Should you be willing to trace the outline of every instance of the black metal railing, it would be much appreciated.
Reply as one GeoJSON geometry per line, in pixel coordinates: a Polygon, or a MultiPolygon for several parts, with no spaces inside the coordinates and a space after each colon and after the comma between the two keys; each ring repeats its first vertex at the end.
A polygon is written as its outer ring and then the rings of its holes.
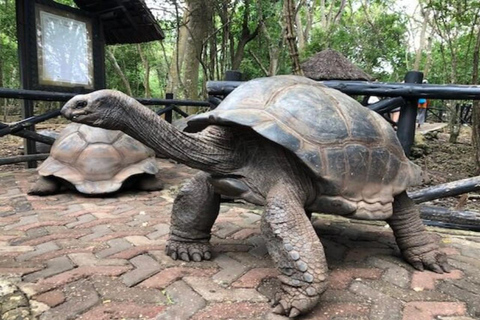
{"type": "MultiPolygon", "coordinates": [[[[9,134],[15,135],[35,142],[41,142],[50,145],[54,143],[55,139],[38,133],[31,129],[34,125],[59,116],[61,110],[53,110],[40,115],[27,118],[12,124],[8,124],[0,122],[0,138],[9,134]]],[[[202,101],[180,100],[173,98],[173,94],[167,94],[166,99],[148,98],[136,98],[140,103],[150,106],[165,106],[155,112],[159,115],[164,115],[167,122],[172,122],[174,112],[186,118],[189,115],[179,108],[182,106],[209,107],[210,103],[202,101]]],[[[62,102],[67,101],[77,94],[72,93],[50,92],[33,90],[15,89],[0,88],[0,98],[32,100],[39,101],[57,101],[62,102]]],[[[37,154],[35,148],[35,144],[26,144],[25,155],[0,158],[0,165],[24,162],[28,162],[30,167],[36,167],[36,160],[44,160],[49,154],[37,154]]]]}

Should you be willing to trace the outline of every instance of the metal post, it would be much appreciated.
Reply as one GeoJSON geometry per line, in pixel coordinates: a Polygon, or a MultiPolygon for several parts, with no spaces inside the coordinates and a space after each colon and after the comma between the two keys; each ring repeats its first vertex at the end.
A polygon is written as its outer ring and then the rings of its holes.
{"type": "MultiPolygon", "coordinates": [[[[165,112],[165,120],[170,123],[172,123],[172,110],[168,110],[170,111],[165,112]]],[[[174,96],[173,93],[166,93],[166,99],[171,100],[173,100],[174,96]]],[[[168,107],[169,107],[169,105],[165,106],[168,107]]]]}
{"type": "MultiPolygon", "coordinates": [[[[397,135],[401,143],[405,153],[408,157],[414,140],[416,123],[417,109],[418,98],[413,98],[411,99],[406,99],[407,103],[401,107],[400,117],[398,123],[397,135]]],[[[408,71],[405,77],[405,83],[415,83],[419,84],[422,83],[423,77],[423,73],[416,71],[408,71]]]]}

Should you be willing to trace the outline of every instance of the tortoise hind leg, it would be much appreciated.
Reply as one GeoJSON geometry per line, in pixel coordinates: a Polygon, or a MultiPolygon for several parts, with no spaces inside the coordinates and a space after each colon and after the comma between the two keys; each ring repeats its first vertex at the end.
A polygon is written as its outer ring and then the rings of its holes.
{"type": "Polygon", "coordinates": [[[54,177],[48,177],[40,176],[33,186],[31,186],[30,191],[29,189],[28,194],[33,195],[49,195],[56,194],[60,191],[61,187],[61,183],[60,183],[59,179],[58,179],[54,177]]]}
{"type": "Polygon", "coordinates": [[[395,197],[393,205],[393,214],[391,218],[387,220],[393,231],[398,245],[405,259],[416,269],[421,270],[428,269],[438,273],[449,272],[452,268],[448,265],[446,254],[440,251],[438,245],[432,237],[427,232],[421,220],[418,209],[414,203],[404,191],[395,197]]]}
{"type": "Polygon", "coordinates": [[[138,179],[135,185],[139,190],[146,191],[158,191],[163,189],[164,188],[164,184],[157,176],[148,174],[142,174],[138,179]]]}

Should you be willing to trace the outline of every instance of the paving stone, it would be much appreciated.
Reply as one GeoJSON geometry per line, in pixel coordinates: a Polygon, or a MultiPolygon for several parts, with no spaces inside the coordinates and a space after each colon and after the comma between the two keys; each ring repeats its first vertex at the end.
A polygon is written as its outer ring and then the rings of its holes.
{"type": "Polygon", "coordinates": [[[122,280],[124,284],[130,287],[135,285],[148,278],[161,270],[160,266],[154,259],[147,255],[141,255],[133,258],[129,261],[137,268],[128,272],[122,276],[122,280]]]}
{"type": "Polygon", "coordinates": [[[262,257],[256,257],[247,252],[226,252],[226,255],[236,260],[242,264],[247,265],[253,268],[270,268],[275,265],[274,264],[271,258],[268,254],[262,257]]]}
{"type": "MultiPolygon", "coordinates": [[[[0,275],[15,275],[19,288],[30,299],[30,307],[20,307],[9,311],[13,317],[21,316],[51,319],[48,315],[64,306],[84,303],[82,297],[71,295],[78,289],[74,282],[88,282],[98,294],[90,295],[90,306],[73,314],[74,306],[63,313],[63,319],[134,319],[167,316],[171,319],[262,319],[279,320],[288,318],[270,313],[266,302],[278,288],[279,280],[267,270],[275,272],[260,231],[259,222],[263,208],[236,203],[222,204],[222,213],[215,226],[219,236],[212,236],[214,261],[198,262],[175,261],[165,255],[164,245],[168,235],[172,203],[180,182],[196,171],[166,161],[161,173],[169,187],[162,192],[123,192],[107,198],[87,198],[73,192],[46,197],[24,196],[35,175],[33,170],[12,175],[6,180],[0,173],[0,275]],[[155,263],[156,272],[131,288],[124,284],[122,274],[149,271],[150,265],[132,267],[130,260],[140,256],[150,257],[155,263]],[[66,271],[53,270],[49,264],[57,258],[71,259],[66,271]],[[59,248],[47,251],[52,242],[59,248]],[[15,198],[16,206],[9,202],[15,198]]],[[[439,278],[421,275],[402,259],[396,246],[391,231],[382,224],[364,223],[337,217],[315,214],[313,222],[324,246],[331,273],[331,284],[311,314],[305,315],[302,319],[361,320],[404,318],[404,312],[417,312],[416,316],[431,319],[465,320],[480,319],[479,303],[480,281],[480,236],[441,229],[442,251],[446,253],[452,266],[464,272],[462,278],[450,275],[439,278]],[[410,279],[415,283],[426,281],[432,289],[427,286],[412,289],[410,279]],[[452,312],[460,310],[458,303],[464,303],[465,314],[452,312]],[[367,276],[353,273],[351,269],[365,270],[367,276]],[[421,305],[429,302],[435,305],[421,305]]],[[[437,228],[431,233],[440,240],[437,228]]]]}
{"type": "Polygon", "coordinates": [[[135,287],[128,287],[124,285],[120,278],[115,278],[95,275],[91,277],[91,281],[101,297],[103,301],[130,302],[142,304],[161,305],[166,305],[168,302],[164,294],[160,291],[153,288],[135,287]]]}
{"type": "Polygon", "coordinates": [[[245,212],[241,214],[241,215],[243,223],[248,224],[254,224],[260,221],[261,217],[261,214],[254,213],[250,212],[245,212]]]}
{"type": "Polygon", "coordinates": [[[206,306],[206,301],[190,287],[183,281],[178,281],[166,288],[165,292],[167,299],[173,301],[174,304],[157,317],[156,320],[171,320],[188,319],[198,311],[206,306]]]}
{"type": "Polygon", "coordinates": [[[478,290],[478,286],[471,282],[462,279],[454,282],[444,282],[437,285],[438,290],[446,294],[466,303],[470,314],[471,315],[480,319],[480,293],[478,290]]]}
{"type": "Polygon", "coordinates": [[[215,274],[212,278],[215,282],[220,283],[218,284],[226,285],[230,284],[241,276],[247,271],[247,267],[244,265],[224,254],[222,254],[215,258],[214,261],[222,270],[215,274]]]}
{"type": "Polygon", "coordinates": [[[151,233],[147,234],[147,237],[150,239],[156,239],[166,235],[169,234],[170,228],[169,224],[161,223],[154,226],[154,227],[156,231],[151,233]]]}
{"type": "Polygon", "coordinates": [[[64,294],[61,290],[56,289],[39,295],[35,297],[35,300],[46,304],[50,307],[54,307],[64,302],[66,298],[64,294]]]}
{"type": "Polygon", "coordinates": [[[139,287],[163,289],[186,276],[201,277],[209,277],[216,273],[217,273],[218,269],[214,268],[206,269],[202,269],[183,267],[171,267],[163,270],[151,277],[145,280],[137,285],[139,287]]]}
{"type": "Polygon", "coordinates": [[[233,283],[232,282],[232,287],[237,288],[257,288],[263,278],[270,277],[275,277],[279,275],[279,272],[274,268],[255,268],[250,270],[245,274],[233,283]]]}
{"type": "Polygon", "coordinates": [[[125,239],[135,246],[139,246],[154,245],[158,244],[158,241],[152,240],[144,236],[129,236],[125,237],[125,239]]]}
{"type": "Polygon", "coordinates": [[[475,319],[470,317],[464,316],[452,316],[454,317],[446,316],[438,316],[438,319],[441,320],[477,320],[475,319]]]}
{"type": "Polygon", "coordinates": [[[250,254],[256,257],[262,258],[269,254],[266,246],[265,241],[261,235],[258,236],[254,236],[250,237],[247,241],[253,245],[254,245],[254,248],[249,251],[250,254]]]}
{"type": "Polygon", "coordinates": [[[34,247],[30,246],[0,246],[0,254],[4,256],[5,256],[9,253],[13,253],[13,256],[17,256],[18,255],[22,252],[32,252],[34,251],[34,247]]]}
{"type": "Polygon", "coordinates": [[[32,229],[35,230],[44,230],[44,233],[34,236],[33,239],[26,239],[22,243],[25,245],[37,245],[51,241],[62,239],[77,239],[82,236],[89,233],[85,231],[81,232],[72,232],[72,231],[64,233],[59,233],[55,232],[54,234],[49,234],[49,232],[44,228],[40,228],[38,229],[32,229]]]}
{"type": "Polygon", "coordinates": [[[252,236],[258,236],[260,232],[258,228],[252,229],[254,228],[245,228],[236,232],[230,236],[230,238],[240,240],[244,240],[252,236]]]}
{"type": "Polygon", "coordinates": [[[216,223],[213,228],[212,233],[217,237],[224,239],[236,232],[240,229],[240,227],[234,224],[228,222],[226,223],[216,223]]]}
{"type": "MultiPolygon", "coordinates": [[[[344,317],[352,319],[367,319],[370,309],[368,305],[361,304],[355,303],[326,303],[324,304],[320,304],[309,313],[301,318],[307,320],[327,320],[334,319],[336,320],[344,317]]],[[[385,320],[394,318],[384,318],[385,320]]]]}
{"type": "Polygon", "coordinates": [[[416,291],[410,288],[402,288],[398,286],[392,284],[388,282],[378,280],[376,281],[368,281],[368,285],[373,289],[378,292],[386,295],[392,298],[404,301],[404,302],[417,301],[427,300],[432,301],[452,301],[457,300],[452,297],[437,290],[424,290],[416,291]]]}
{"type": "Polygon", "coordinates": [[[84,214],[78,217],[77,216],[77,221],[66,224],[66,227],[69,228],[73,228],[79,225],[96,220],[97,219],[94,215],[90,214],[84,214]]]}
{"type": "Polygon", "coordinates": [[[227,289],[220,286],[206,278],[198,277],[184,277],[183,280],[188,284],[206,300],[210,302],[238,302],[242,301],[255,302],[266,302],[267,298],[259,293],[254,289],[237,288],[227,289]]]}
{"type": "MultiPolygon", "coordinates": [[[[150,253],[150,251],[157,250],[164,250],[165,248],[164,244],[161,245],[159,244],[155,245],[145,245],[133,247],[130,248],[122,251],[118,253],[111,255],[110,258],[115,259],[131,259],[135,257],[146,253],[150,253]]],[[[160,243],[158,240],[156,241],[160,243]]]]}
{"type": "Polygon", "coordinates": [[[410,302],[405,305],[404,311],[403,320],[429,320],[433,319],[438,316],[452,316],[456,315],[461,316],[465,315],[466,311],[465,304],[456,302],[440,302],[418,301],[410,302]]]}
{"type": "Polygon", "coordinates": [[[114,276],[118,276],[130,270],[131,266],[81,266],[81,267],[58,274],[51,277],[39,280],[33,289],[34,290],[39,293],[45,292],[65,285],[74,281],[81,279],[90,277],[95,275],[114,276]]]}
{"type": "Polygon", "coordinates": [[[352,281],[360,281],[363,279],[378,279],[382,274],[382,270],[374,268],[369,269],[365,268],[349,268],[347,269],[337,269],[333,270],[330,274],[329,280],[329,284],[330,288],[337,289],[345,289],[349,286],[352,281]]]}
{"type": "Polygon", "coordinates": [[[40,244],[36,246],[34,251],[23,254],[17,257],[18,262],[19,261],[25,261],[48,252],[49,252],[61,249],[60,248],[55,242],[51,241],[49,242],[40,244]]]}
{"type": "Polygon", "coordinates": [[[270,312],[270,308],[269,304],[265,303],[256,303],[241,302],[237,303],[223,303],[210,305],[206,308],[195,314],[190,320],[203,320],[208,319],[212,320],[237,319],[253,320],[258,319],[265,319],[265,316],[270,312]]]}
{"type": "Polygon", "coordinates": [[[26,275],[23,279],[23,281],[32,282],[39,279],[44,278],[50,277],[72,269],[75,267],[71,260],[67,257],[58,257],[50,260],[46,261],[47,266],[45,269],[26,275]]]}
{"type": "Polygon", "coordinates": [[[97,265],[102,266],[117,266],[126,265],[130,262],[124,259],[98,259],[93,253],[89,252],[82,252],[78,253],[72,253],[67,256],[78,266],[93,266],[97,265]]]}
{"type": "Polygon", "coordinates": [[[97,238],[99,238],[108,234],[112,232],[108,225],[99,225],[91,228],[92,231],[93,229],[93,233],[88,235],[86,235],[80,238],[80,240],[85,241],[91,241],[97,238]]]}
{"type": "Polygon", "coordinates": [[[460,260],[455,260],[451,259],[449,262],[452,267],[462,270],[470,282],[471,281],[472,281],[480,285],[480,265],[476,266],[469,262],[468,260],[464,262],[460,260]]]}
{"type": "Polygon", "coordinates": [[[440,274],[430,271],[415,271],[412,276],[411,287],[412,289],[421,288],[419,289],[434,290],[436,281],[444,279],[461,279],[464,273],[459,270],[453,270],[449,273],[440,274]]]}
{"type": "MultiPolygon", "coordinates": [[[[26,233],[29,238],[36,238],[45,236],[49,234],[48,230],[44,227],[40,227],[40,228],[31,229],[26,232],[26,233]]],[[[30,245],[36,245],[34,244],[27,244],[30,245]]],[[[46,242],[45,240],[44,242],[46,242]]]]}
{"type": "Polygon", "coordinates": [[[110,247],[111,248],[105,249],[97,253],[96,252],[96,256],[100,258],[104,258],[109,256],[127,249],[132,247],[131,243],[127,241],[124,239],[114,239],[107,242],[110,247]]]}
{"type": "Polygon", "coordinates": [[[100,320],[123,319],[152,319],[166,308],[165,306],[148,305],[131,303],[126,303],[113,302],[109,303],[105,303],[96,307],[81,315],[76,319],[81,320],[100,320]]]}
{"type": "Polygon", "coordinates": [[[95,305],[100,301],[99,297],[92,284],[85,280],[80,280],[70,284],[65,289],[67,298],[66,302],[45,312],[40,318],[42,320],[60,320],[77,319],[79,315],[86,311],[95,305]]]}
{"type": "Polygon", "coordinates": [[[19,222],[14,224],[8,225],[2,228],[7,231],[10,230],[15,229],[18,227],[26,225],[30,225],[30,224],[38,222],[38,216],[28,216],[24,217],[21,217],[19,222]]]}
{"type": "Polygon", "coordinates": [[[397,300],[379,292],[365,284],[360,282],[355,282],[350,286],[349,290],[355,293],[363,296],[367,298],[374,303],[370,308],[370,312],[369,319],[374,320],[398,320],[402,319],[402,312],[403,306],[401,301],[397,300]]]}

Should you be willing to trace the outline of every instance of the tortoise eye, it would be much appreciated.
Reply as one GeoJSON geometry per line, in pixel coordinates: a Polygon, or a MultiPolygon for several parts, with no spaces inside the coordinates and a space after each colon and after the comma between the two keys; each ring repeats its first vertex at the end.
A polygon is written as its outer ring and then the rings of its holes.
{"type": "Polygon", "coordinates": [[[87,107],[87,102],[85,101],[80,101],[76,103],[75,108],[76,109],[80,109],[85,107],[86,105],[87,107]]]}

